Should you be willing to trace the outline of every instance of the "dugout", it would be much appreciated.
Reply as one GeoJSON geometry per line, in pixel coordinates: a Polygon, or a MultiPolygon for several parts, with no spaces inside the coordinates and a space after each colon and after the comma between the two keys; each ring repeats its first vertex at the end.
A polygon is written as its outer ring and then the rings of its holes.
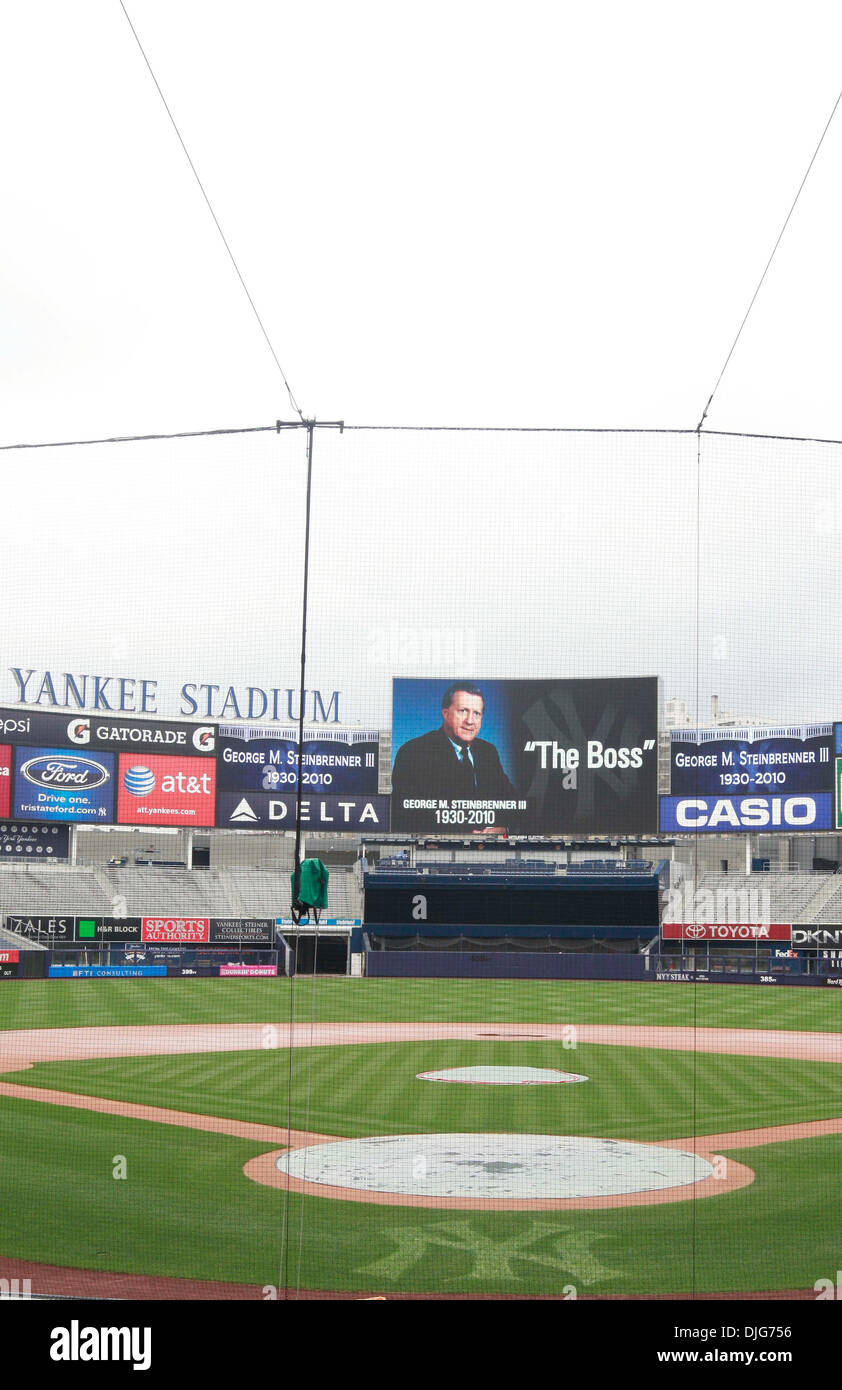
{"type": "Polygon", "coordinates": [[[286,928],[283,936],[291,951],[290,973],[306,975],[345,975],[350,973],[350,934],[302,932],[293,934],[286,928]]]}

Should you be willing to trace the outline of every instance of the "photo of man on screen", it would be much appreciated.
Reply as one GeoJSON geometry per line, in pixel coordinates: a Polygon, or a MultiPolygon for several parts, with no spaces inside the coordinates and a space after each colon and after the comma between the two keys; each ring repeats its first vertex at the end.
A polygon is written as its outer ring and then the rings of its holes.
{"type": "Polygon", "coordinates": [[[455,800],[506,800],[515,798],[515,791],[504,770],[496,746],[478,737],[482,724],[485,702],[481,689],[471,682],[457,681],[447,687],[442,696],[440,727],[402,745],[396,755],[392,776],[393,825],[402,818],[404,800],[422,799],[455,800]]]}

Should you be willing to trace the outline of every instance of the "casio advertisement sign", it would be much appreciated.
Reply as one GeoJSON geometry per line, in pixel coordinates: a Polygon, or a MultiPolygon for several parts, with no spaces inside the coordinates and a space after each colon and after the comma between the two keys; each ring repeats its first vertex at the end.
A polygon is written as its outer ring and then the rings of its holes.
{"type": "Polygon", "coordinates": [[[664,833],[703,833],[722,834],[758,831],[791,833],[801,831],[830,830],[832,825],[832,795],[828,793],[726,797],[708,796],[680,797],[660,797],[660,830],[664,833]]]}

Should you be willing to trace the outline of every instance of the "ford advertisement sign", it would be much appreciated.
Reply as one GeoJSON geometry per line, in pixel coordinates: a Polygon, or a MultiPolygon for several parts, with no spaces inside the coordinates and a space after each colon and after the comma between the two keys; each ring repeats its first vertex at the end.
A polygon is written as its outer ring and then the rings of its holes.
{"type": "Polygon", "coordinates": [[[85,754],[54,747],[17,747],[15,751],[14,816],[38,820],[95,821],[108,824],[113,818],[114,802],[114,757],[110,754],[85,754]]]}

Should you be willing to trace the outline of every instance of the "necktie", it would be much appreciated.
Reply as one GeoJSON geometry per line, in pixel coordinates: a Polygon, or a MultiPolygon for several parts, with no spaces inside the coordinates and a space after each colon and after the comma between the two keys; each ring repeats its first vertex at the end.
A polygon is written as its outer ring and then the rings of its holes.
{"type": "Polygon", "coordinates": [[[461,754],[462,765],[468,785],[472,790],[476,788],[476,780],[475,769],[471,760],[468,748],[464,747],[461,754]]]}

